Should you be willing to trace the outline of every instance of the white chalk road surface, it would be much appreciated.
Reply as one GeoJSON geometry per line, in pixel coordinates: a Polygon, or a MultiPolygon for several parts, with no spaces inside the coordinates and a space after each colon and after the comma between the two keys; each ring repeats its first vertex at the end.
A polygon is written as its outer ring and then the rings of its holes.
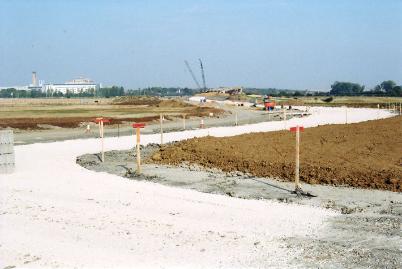
{"type": "MultiPolygon", "coordinates": [[[[207,268],[222,267],[298,267],[291,259],[301,251],[285,245],[286,237],[317,237],[329,218],[338,214],[325,209],[267,201],[246,200],[204,193],[146,182],[140,182],[104,173],[98,173],[84,169],[75,163],[76,157],[86,153],[97,153],[100,149],[100,141],[96,139],[87,139],[19,146],[15,147],[16,161],[16,170],[14,174],[0,176],[0,269],[8,266],[25,267],[75,267],[79,268],[94,267],[121,268],[162,267],[166,268],[175,267],[207,268]]],[[[277,130],[290,127],[298,124],[307,127],[325,124],[345,123],[345,108],[312,108],[312,116],[280,122],[269,122],[249,125],[195,130],[165,134],[164,141],[172,141],[208,135],[219,136],[230,136],[244,133],[277,130]]],[[[348,123],[392,116],[389,112],[372,109],[347,109],[348,123]]],[[[105,150],[128,149],[134,147],[134,136],[105,139],[105,150]]],[[[159,142],[160,134],[142,136],[142,143],[159,142]]]]}

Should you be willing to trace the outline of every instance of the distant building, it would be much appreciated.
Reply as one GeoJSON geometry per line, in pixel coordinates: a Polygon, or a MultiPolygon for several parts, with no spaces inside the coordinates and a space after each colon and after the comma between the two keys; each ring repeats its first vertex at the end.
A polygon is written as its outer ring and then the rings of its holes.
{"type": "Polygon", "coordinates": [[[208,92],[215,92],[220,93],[233,95],[240,94],[243,92],[243,88],[241,87],[220,87],[218,88],[208,89],[207,93],[208,92]]]}
{"type": "Polygon", "coordinates": [[[33,71],[32,74],[32,83],[28,85],[20,86],[6,86],[0,87],[0,90],[5,89],[9,89],[11,88],[20,91],[24,90],[27,91],[31,90],[36,91],[42,91],[43,87],[43,81],[39,81],[38,83],[37,75],[35,71],[33,71]]]}
{"type": "Polygon", "coordinates": [[[17,90],[34,91],[38,91],[45,92],[48,94],[58,93],[67,94],[68,92],[74,94],[86,92],[94,92],[100,89],[100,84],[96,83],[90,79],[81,77],[67,82],[58,84],[52,83],[45,84],[43,80],[38,80],[37,74],[34,70],[32,73],[32,80],[31,84],[24,86],[12,86],[0,87],[0,89],[6,89],[13,88],[17,90]]]}
{"type": "Polygon", "coordinates": [[[90,79],[86,78],[78,78],[61,84],[45,84],[44,87],[44,91],[48,93],[54,93],[59,92],[65,94],[69,92],[70,93],[77,94],[83,92],[97,91],[100,87],[101,86],[90,79]]]}

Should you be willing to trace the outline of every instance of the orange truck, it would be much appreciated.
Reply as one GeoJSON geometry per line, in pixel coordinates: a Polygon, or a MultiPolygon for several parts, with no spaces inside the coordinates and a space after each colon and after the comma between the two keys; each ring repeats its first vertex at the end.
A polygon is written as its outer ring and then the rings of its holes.
{"type": "Polygon", "coordinates": [[[263,100],[264,104],[264,110],[270,111],[274,109],[276,104],[275,103],[271,98],[270,96],[265,96],[263,100]]]}

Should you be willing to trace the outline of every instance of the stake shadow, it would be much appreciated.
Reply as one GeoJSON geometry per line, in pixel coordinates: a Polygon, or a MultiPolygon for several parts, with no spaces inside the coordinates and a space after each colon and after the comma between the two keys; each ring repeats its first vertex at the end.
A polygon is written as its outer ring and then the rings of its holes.
{"type": "Polygon", "coordinates": [[[317,197],[317,196],[312,194],[308,192],[305,192],[300,189],[301,190],[291,190],[278,186],[275,185],[271,183],[266,182],[256,179],[252,179],[252,180],[269,186],[275,188],[285,191],[291,194],[296,194],[298,196],[313,197],[317,197]]]}
{"type": "Polygon", "coordinates": [[[282,190],[287,192],[292,193],[295,191],[293,190],[291,190],[278,186],[271,183],[270,183],[256,179],[250,179],[257,182],[258,182],[262,184],[268,185],[268,186],[282,190]]]}

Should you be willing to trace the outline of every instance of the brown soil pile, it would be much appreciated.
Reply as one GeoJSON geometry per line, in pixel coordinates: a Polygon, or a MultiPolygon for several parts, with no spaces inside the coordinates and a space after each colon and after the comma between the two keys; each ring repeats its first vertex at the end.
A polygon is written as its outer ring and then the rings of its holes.
{"type": "MultiPolygon", "coordinates": [[[[313,184],[323,184],[387,190],[398,192],[402,192],[402,116],[387,119],[346,125],[329,125],[306,129],[301,135],[300,162],[301,166],[300,175],[301,180],[313,184]]],[[[263,177],[275,177],[285,180],[292,181],[294,176],[295,134],[288,131],[280,131],[278,132],[256,133],[224,138],[209,137],[186,140],[167,147],[153,156],[153,161],[169,164],[178,164],[185,161],[202,165],[208,167],[216,167],[226,171],[240,171],[263,177]]]]}
{"type": "Polygon", "coordinates": [[[113,100],[113,104],[120,105],[143,105],[154,106],[158,105],[161,101],[162,100],[156,97],[138,96],[125,96],[123,97],[117,97],[113,100]]]}
{"type": "Polygon", "coordinates": [[[210,113],[213,113],[214,116],[220,115],[224,113],[225,111],[221,109],[216,108],[207,106],[195,106],[184,110],[186,111],[182,112],[188,117],[194,116],[195,117],[202,117],[209,116],[210,113]]]}
{"type": "Polygon", "coordinates": [[[173,99],[162,99],[157,97],[137,96],[127,96],[123,97],[120,97],[116,98],[113,102],[113,104],[118,105],[132,105],[147,106],[165,108],[178,108],[193,107],[193,105],[186,103],[181,100],[173,99]]]}

